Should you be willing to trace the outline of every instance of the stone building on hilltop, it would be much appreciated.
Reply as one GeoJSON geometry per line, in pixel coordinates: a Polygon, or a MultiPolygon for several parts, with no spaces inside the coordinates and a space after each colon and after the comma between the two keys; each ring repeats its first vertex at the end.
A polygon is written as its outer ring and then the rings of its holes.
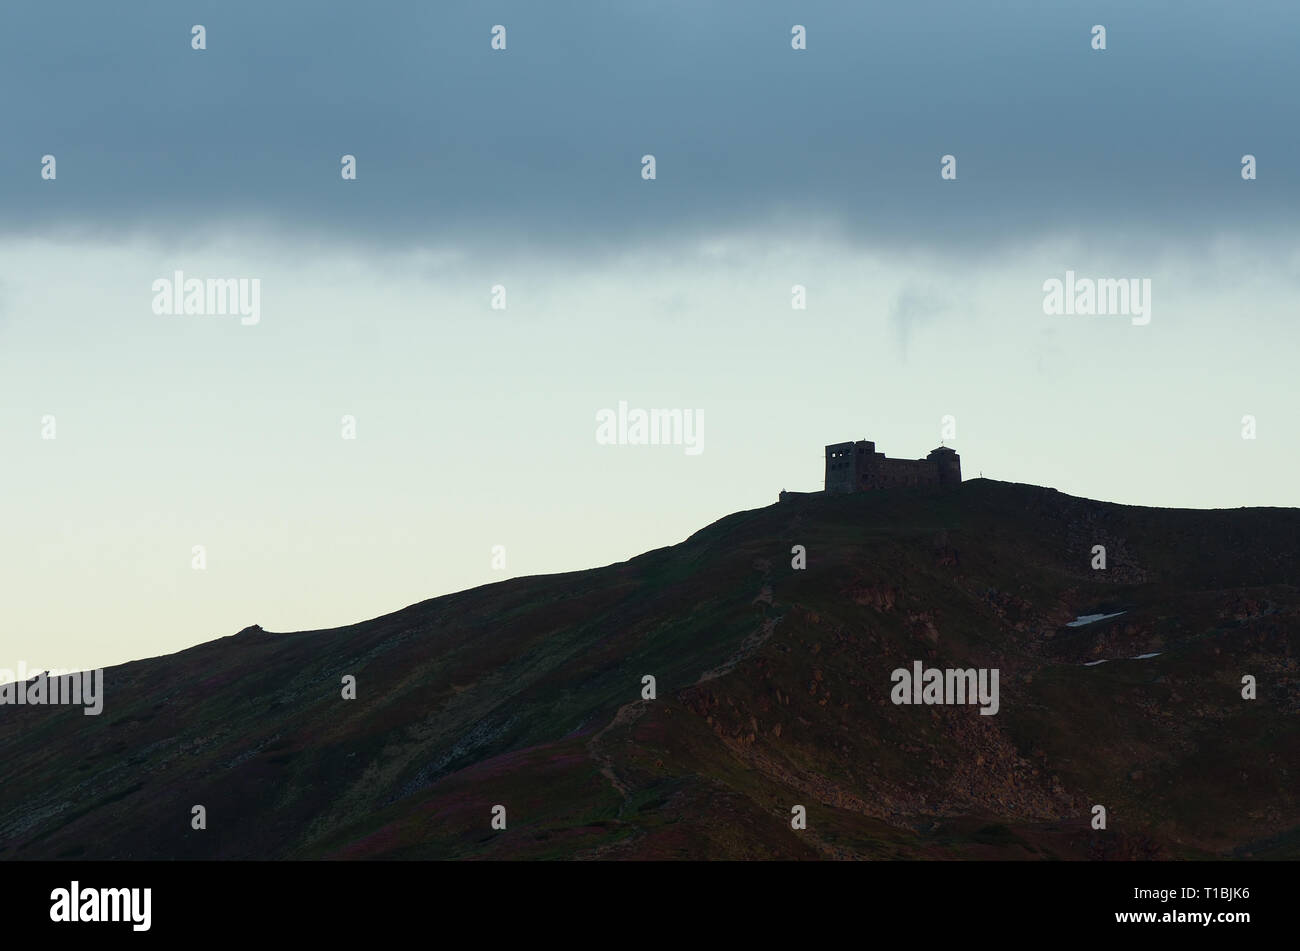
{"type": "Polygon", "coordinates": [[[936,485],[955,485],[961,482],[960,455],[953,450],[942,446],[933,450],[923,459],[913,460],[889,458],[875,450],[875,442],[861,440],[825,446],[825,488],[820,492],[780,492],[779,501],[822,494],[842,494],[905,486],[936,485]]]}

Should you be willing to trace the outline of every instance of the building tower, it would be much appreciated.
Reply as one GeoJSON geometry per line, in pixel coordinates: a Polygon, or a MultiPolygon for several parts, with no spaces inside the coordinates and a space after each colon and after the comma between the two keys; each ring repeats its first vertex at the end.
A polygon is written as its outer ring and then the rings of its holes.
{"type": "Polygon", "coordinates": [[[937,469],[939,485],[957,485],[962,481],[959,454],[950,448],[942,446],[931,451],[927,456],[927,460],[933,463],[937,469]]]}

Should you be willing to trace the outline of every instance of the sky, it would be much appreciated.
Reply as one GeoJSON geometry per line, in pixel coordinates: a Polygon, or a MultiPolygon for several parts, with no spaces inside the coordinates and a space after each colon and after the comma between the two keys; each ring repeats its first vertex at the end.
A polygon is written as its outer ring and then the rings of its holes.
{"type": "Polygon", "coordinates": [[[1294,4],[933,2],[667,3],[373,3],[329,9],[303,2],[9,4],[0,18],[0,375],[0,669],[88,668],[171,652],[257,624],[273,632],[337,627],[505,577],[592,568],[677,542],[727,513],[773,504],[780,489],[820,489],[825,444],[867,437],[889,456],[918,459],[943,440],[961,453],[964,472],[1128,504],[1205,508],[1297,505],[1296,305],[1300,268],[1296,41],[1300,11],[1294,4]],[[1150,281],[1150,318],[1045,313],[1045,282],[1078,278],[1150,281]],[[157,312],[156,280],[183,278],[258,281],[257,317],[157,312]],[[620,406],[692,412],[699,446],[600,444],[596,415],[620,406]],[[1243,179],[1242,156],[1255,156],[1256,179],[1243,179]],[[806,49],[792,49],[793,26],[805,27],[806,49]]]}

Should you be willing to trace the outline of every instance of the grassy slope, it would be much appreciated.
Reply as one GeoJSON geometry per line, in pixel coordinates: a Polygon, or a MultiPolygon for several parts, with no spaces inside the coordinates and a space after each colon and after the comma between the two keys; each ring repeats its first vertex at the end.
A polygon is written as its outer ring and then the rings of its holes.
{"type": "Polygon", "coordinates": [[[1029,486],[974,480],[955,491],[911,490],[789,503],[726,517],[678,545],[602,569],[507,581],[436,599],[349,628],[292,634],[243,633],[176,654],[107,670],[104,715],[53,708],[0,707],[0,858],[466,857],[1041,858],[1300,855],[1300,812],[1293,775],[1300,758],[1296,649],[1300,627],[1300,510],[1162,510],[1100,504],[1029,486]],[[974,707],[893,706],[889,673],[918,659],[933,667],[999,667],[1001,712],[986,718],[974,707]],[[1073,630],[1063,625],[1077,614],[1124,610],[1123,616],[1073,630]],[[506,833],[489,828],[489,809],[500,802],[509,810],[506,833]],[[1108,807],[1108,832],[1089,829],[1091,804],[1108,807]],[[657,677],[658,700],[639,701],[642,675],[657,677]],[[1240,699],[1241,675],[1258,678],[1259,700],[1240,699]],[[1090,570],[1092,545],[1107,545],[1108,570],[1090,570]],[[790,569],[791,545],[807,546],[808,570],[790,569]],[[342,675],[357,676],[359,699],[340,700],[342,675]],[[790,830],[791,805],[807,807],[808,830],[790,830]],[[189,828],[194,803],[208,808],[208,830],[189,828]]]}

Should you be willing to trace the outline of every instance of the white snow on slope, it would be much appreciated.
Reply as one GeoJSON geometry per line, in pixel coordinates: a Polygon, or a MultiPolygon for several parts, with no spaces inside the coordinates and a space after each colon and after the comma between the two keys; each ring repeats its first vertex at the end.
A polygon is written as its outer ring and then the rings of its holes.
{"type": "Polygon", "coordinates": [[[1099,614],[1079,616],[1073,622],[1067,622],[1066,626],[1071,627],[1079,627],[1102,620],[1118,616],[1126,612],[1117,612],[1110,614],[1099,614]]]}

